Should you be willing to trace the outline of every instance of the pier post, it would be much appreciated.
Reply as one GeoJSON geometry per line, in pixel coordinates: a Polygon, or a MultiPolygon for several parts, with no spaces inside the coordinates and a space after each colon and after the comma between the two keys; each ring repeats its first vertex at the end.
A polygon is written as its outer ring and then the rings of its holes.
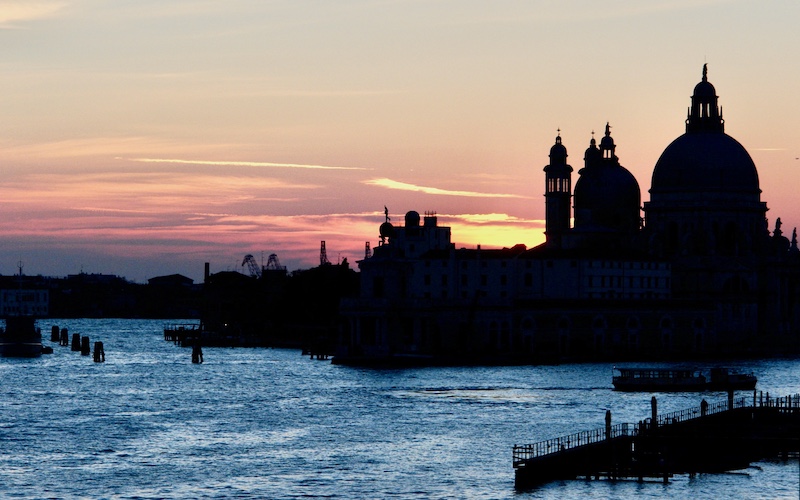
{"type": "Polygon", "coordinates": [[[76,333],[75,332],[72,336],[71,351],[76,351],[76,352],[81,350],[81,341],[80,334],[76,333]]]}
{"type": "Polygon", "coordinates": [[[727,397],[728,405],[728,411],[733,410],[734,404],[734,393],[733,389],[728,389],[727,397]]]}
{"type": "Polygon", "coordinates": [[[657,401],[655,396],[652,396],[651,401],[651,419],[653,429],[658,427],[657,408],[657,401]]]}
{"type": "Polygon", "coordinates": [[[104,362],[105,360],[104,352],[103,343],[97,340],[94,345],[94,351],[93,356],[94,362],[104,362]]]}
{"type": "Polygon", "coordinates": [[[703,417],[707,415],[708,409],[708,404],[706,400],[704,398],[701,402],[700,408],[701,410],[701,416],[703,417]]]}
{"type": "Polygon", "coordinates": [[[192,348],[192,363],[203,363],[203,355],[201,347],[198,342],[198,344],[195,344],[192,348]]]}
{"type": "Polygon", "coordinates": [[[60,331],[58,326],[54,324],[51,328],[51,339],[50,337],[51,342],[57,342],[60,340],[59,331],[60,331]]]}
{"type": "Polygon", "coordinates": [[[605,416],[605,427],[606,439],[611,439],[611,411],[607,409],[605,416]]]}
{"type": "Polygon", "coordinates": [[[81,350],[81,355],[87,356],[89,355],[91,351],[90,346],[90,340],[88,336],[83,336],[81,339],[81,345],[80,352],[81,350]]]}

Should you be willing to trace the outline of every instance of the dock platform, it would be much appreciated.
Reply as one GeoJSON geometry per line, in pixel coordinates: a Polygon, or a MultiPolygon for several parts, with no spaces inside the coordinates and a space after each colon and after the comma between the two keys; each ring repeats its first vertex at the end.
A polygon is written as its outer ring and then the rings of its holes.
{"type": "Polygon", "coordinates": [[[753,397],[733,398],[732,392],[726,401],[709,404],[703,400],[701,406],[658,416],[655,397],[651,402],[651,417],[634,424],[627,423],[611,425],[610,411],[606,415],[606,427],[524,445],[515,445],[512,450],[516,490],[525,490],[550,481],[584,478],[637,479],[658,478],[666,482],[675,474],[690,474],[727,471],[745,468],[752,462],[771,457],[786,457],[800,453],[800,394],[778,398],[753,393],[753,397]]]}

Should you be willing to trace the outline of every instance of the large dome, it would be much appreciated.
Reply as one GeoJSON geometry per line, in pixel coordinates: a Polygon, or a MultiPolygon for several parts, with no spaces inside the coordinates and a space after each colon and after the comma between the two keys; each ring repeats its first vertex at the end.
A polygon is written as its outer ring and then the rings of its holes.
{"type": "Polygon", "coordinates": [[[754,162],[743,146],[736,140],[724,133],[718,132],[702,132],[698,133],[687,133],[674,140],[665,150],[657,162],[652,175],[651,194],[665,192],[739,192],[760,193],[758,175],[754,162]]]}

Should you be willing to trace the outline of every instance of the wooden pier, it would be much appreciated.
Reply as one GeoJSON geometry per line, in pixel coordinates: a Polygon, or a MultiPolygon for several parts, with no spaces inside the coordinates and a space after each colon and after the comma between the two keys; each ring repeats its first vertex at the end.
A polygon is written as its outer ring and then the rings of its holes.
{"type": "Polygon", "coordinates": [[[691,474],[744,469],[752,462],[771,457],[785,457],[800,452],[800,394],[779,398],[753,392],[753,397],[734,399],[732,392],[726,401],[709,404],[704,400],[699,407],[661,415],[657,414],[655,397],[652,401],[652,417],[634,424],[611,425],[611,414],[607,411],[605,428],[577,433],[532,444],[513,446],[513,459],[516,489],[523,490],[554,480],[584,478],[658,478],[666,482],[673,474],[691,474]]]}
{"type": "Polygon", "coordinates": [[[176,345],[191,347],[200,340],[201,332],[201,326],[198,324],[192,324],[187,323],[183,324],[170,324],[164,326],[164,340],[172,342],[176,345]]]}

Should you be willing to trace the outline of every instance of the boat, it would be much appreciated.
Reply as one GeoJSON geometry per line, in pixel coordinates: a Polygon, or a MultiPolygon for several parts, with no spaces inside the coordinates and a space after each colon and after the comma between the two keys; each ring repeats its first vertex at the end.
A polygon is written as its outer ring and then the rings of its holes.
{"type": "Polygon", "coordinates": [[[611,379],[615,390],[633,392],[673,392],[751,390],[755,388],[757,381],[756,375],[740,373],[721,367],[712,368],[707,376],[702,370],[694,368],[671,369],[661,368],[614,368],[615,373],[611,379]]]}
{"type": "Polygon", "coordinates": [[[6,318],[6,324],[5,328],[0,329],[0,356],[5,357],[37,357],[41,355],[43,350],[41,331],[36,325],[35,318],[31,316],[19,315],[21,316],[10,316],[6,318]]]}

